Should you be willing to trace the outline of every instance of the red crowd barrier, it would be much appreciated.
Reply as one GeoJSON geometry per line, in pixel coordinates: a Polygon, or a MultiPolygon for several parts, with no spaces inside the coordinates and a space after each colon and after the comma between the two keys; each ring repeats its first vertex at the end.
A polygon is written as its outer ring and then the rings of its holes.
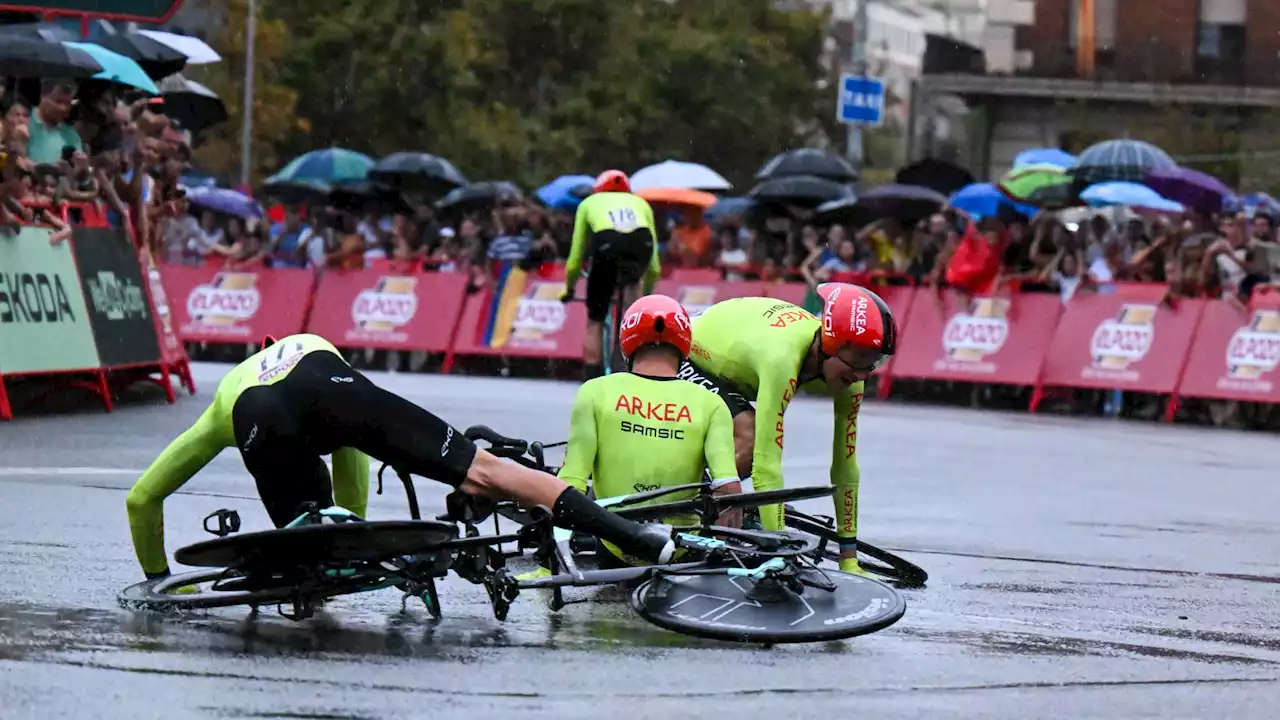
{"type": "Polygon", "coordinates": [[[325,337],[340,346],[446,353],[450,348],[456,323],[462,306],[467,277],[459,274],[415,272],[380,272],[376,270],[327,272],[320,278],[307,330],[325,337]]]}
{"type": "MultiPolygon", "coordinates": [[[[1165,285],[1127,284],[1078,293],[1065,307],[1057,294],[1025,293],[977,298],[903,285],[876,284],[875,288],[896,313],[900,335],[897,354],[880,372],[882,397],[897,378],[1013,385],[1033,388],[1030,410],[1037,410],[1048,388],[1116,389],[1171,396],[1165,417],[1172,419],[1180,396],[1280,403],[1280,294],[1245,313],[1228,301],[1185,300],[1165,303],[1165,285]]],[[[254,342],[264,333],[286,334],[308,329],[346,347],[371,347],[445,353],[444,372],[450,371],[454,355],[505,356],[580,360],[586,319],[582,302],[562,303],[563,268],[547,266],[533,273],[502,267],[496,284],[468,295],[465,275],[389,268],[325,273],[317,285],[310,271],[279,269],[232,272],[182,265],[161,266],[178,333],[185,341],[254,342]]],[[[712,271],[676,269],[658,283],[656,291],[676,298],[694,315],[727,298],[761,295],[803,305],[809,293],[803,283],[724,282],[712,271]]]]}
{"type": "Polygon", "coordinates": [[[1259,303],[1247,311],[1223,299],[1207,303],[1178,391],[1182,396],[1280,404],[1280,374],[1275,371],[1280,362],[1280,304],[1259,303]]]}
{"type": "Polygon", "coordinates": [[[311,270],[286,268],[261,268],[239,271],[223,270],[208,266],[165,263],[161,267],[161,273],[182,340],[208,342],[256,343],[267,334],[278,336],[302,332],[314,293],[315,275],[311,270]]]}
{"type": "MultiPolygon", "coordinates": [[[[1121,390],[1172,395],[1169,413],[1176,409],[1176,390],[1206,301],[1200,299],[1184,300],[1173,306],[1163,302],[1163,290],[1157,288],[1145,293],[1089,294],[1072,299],[1053,336],[1041,378],[1041,386],[1121,390]]],[[[1033,400],[1031,410],[1036,411],[1042,395],[1033,400]]]]}
{"type": "Polygon", "coordinates": [[[1036,385],[1045,352],[1062,307],[1059,296],[1043,294],[1020,294],[1007,297],[978,297],[969,299],[951,290],[943,294],[924,290],[913,294],[891,370],[892,378],[960,381],[1027,386],[1036,385]]]}

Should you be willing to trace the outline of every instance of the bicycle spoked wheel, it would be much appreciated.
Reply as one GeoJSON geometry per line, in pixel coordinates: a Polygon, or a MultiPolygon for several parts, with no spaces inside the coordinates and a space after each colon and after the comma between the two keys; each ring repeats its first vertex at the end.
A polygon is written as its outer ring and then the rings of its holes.
{"type": "Polygon", "coordinates": [[[313,600],[318,600],[359,591],[376,585],[378,578],[365,576],[335,577],[326,582],[305,582],[296,577],[280,575],[248,576],[231,569],[207,569],[140,582],[125,589],[118,595],[118,603],[126,609],[157,611],[179,611],[238,606],[268,605],[289,602],[303,593],[313,600]],[[177,592],[193,587],[195,591],[177,592]]]}
{"type": "MultiPolygon", "coordinates": [[[[829,496],[835,491],[832,486],[783,489],[716,496],[716,503],[721,509],[750,508],[829,496]]],[[[702,507],[702,499],[686,500],[622,508],[615,511],[619,516],[638,521],[650,521],[659,520],[665,517],[696,512],[702,507]]]]}

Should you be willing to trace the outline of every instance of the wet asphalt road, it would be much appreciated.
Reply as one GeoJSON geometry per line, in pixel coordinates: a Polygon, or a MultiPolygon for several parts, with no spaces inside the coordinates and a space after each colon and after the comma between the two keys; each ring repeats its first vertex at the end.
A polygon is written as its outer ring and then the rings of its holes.
{"type": "MultiPolygon", "coordinates": [[[[336,600],[317,618],[300,624],[229,608],[178,621],[119,610],[115,593],[140,578],[129,540],[123,498],[138,474],[174,435],[199,414],[226,366],[198,366],[199,395],[168,406],[150,394],[106,415],[92,405],[69,415],[34,417],[0,425],[0,691],[6,719],[33,718],[538,718],[805,717],[1092,718],[1273,717],[1280,694],[1280,503],[1273,461],[1279,444],[1273,435],[868,403],[860,435],[862,530],[867,541],[900,551],[932,574],[928,588],[907,592],[908,615],[886,631],[843,643],[758,648],[695,640],[647,626],[613,593],[551,615],[533,593],[520,598],[506,623],[493,621],[483,589],[451,577],[442,588],[445,619],[431,622],[419,603],[402,615],[395,590],[336,600]]],[[[463,426],[484,422],[510,434],[558,441],[566,432],[574,385],[554,382],[375,374],[375,380],[463,426]]],[[[205,538],[199,519],[218,507],[238,508],[248,529],[269,526],[234,452],[229,450],[165,505],[169,550],[205,538]]],[[[786,464],[790,484],[824,484],[831,419],[826,402],[800,398],[788,414],[786,464]]],[[[403,493],[397,483],[370,504],[374,519],[404,517],[403,493]]],[[[441,507],[442,489],[420,483],[424,507],[441,507]]],[[[801,506],[829,514],[828,499],[801,506]]]]}

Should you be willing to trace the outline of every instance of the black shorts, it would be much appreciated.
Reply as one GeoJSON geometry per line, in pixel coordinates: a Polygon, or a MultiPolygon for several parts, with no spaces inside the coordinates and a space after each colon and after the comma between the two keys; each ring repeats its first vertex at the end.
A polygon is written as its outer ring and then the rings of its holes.
{"type": "Polygon", "coordinates": [[[235,438],[246,467],[254,477],[261,498],[277,528],[301,515],[303,503],[333,504],[331,479],[321,457],[342,448],[353,448],[396,468],[457,487],[465,480],[477,447],[460,432],[430,412],[379,387],[331,352],[317,351],[305,355],[287,376],[276,384],[249,388],[237,399],[232,414],[235,438]]]}
{"type": "Polygon", "coordinates": [[[700,368],[687,359],[681,363],[678,373],[679,378],[699,385],[717,394],[724,401],[733,417],[745,412],[755,410],[750,401],[730,381],[716,376],[700,368]]]}
{"type": "Polygon", "coordinates": [[[626,287],[640,281],[651,262],[654,249],[654,239],[651,230],[643,228],[627,233],[620,233],[614,230],[601,231],[593,234],[590,266],[586,288],[586,302],[588,319],[601,323],[607,318],[609,309],[619,287],[626,287]]]}

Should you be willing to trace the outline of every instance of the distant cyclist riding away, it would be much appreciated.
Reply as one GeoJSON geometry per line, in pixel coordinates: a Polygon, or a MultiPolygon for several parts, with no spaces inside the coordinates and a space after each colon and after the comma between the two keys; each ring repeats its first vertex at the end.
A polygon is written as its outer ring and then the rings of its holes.
{"type": "Polygon", "coordinates": [[[585,296],[588,320],[584,343],[584,380],[602,375],[603,353],[609,351],[601,342],[602,329],[618,287],[623,287],[624,306],[631,305],[640,294],[640,284],[643,279],[645,295],[650,293],[659,276],[660,268],[656,239],[656,228],[652,209],[646,200],[631,193],[628,176],[619,170],[607,170],[596,178],[593,194],[584,199],[577,209],[570,253],[566,266],[566,289],[563,300],[571,299],[585,259],[590,263],[585,296]]]}
{"type": "MultiPolygon", "coordinates": [[[[715,304],[693,320],[693,343],[690,356],[680,369],[679,376],[719,394],[733,415],[737,469],[742,478],[751,477],[754,491],[779,489],[783,484],[781,466],[784,438],[784,415],[796,392],[802,388],[825,388],[833,395],[835,416],[830,479],[836,489],[835,508],[843,572],[860,572],[856,549],[859,472],[856,456],[858,419],[865,381],[895,350],[897,329],[889,308],[880,297],[866,288],[842,283],[826,283],[817,288],[823,303],[822,319],[791,303],[761,296],[732,299],[715,304]]],[[[767,530],[779,530],[785,525],[782,506],[761,507],[761,525],[767,530]]]]}
{"type": "MultiPolygon", "coordinates": [[[[688,357],[692,340],[689,315],[675,299],[660,295],[649,295],[639,299],[624,312],[619,340],[630,371],[586,381],[578,391],[572,412],[570,436],[560,479],[584,493],[590,477],[597,500],[702,481],[704,470],[710,470],[714,492],[735,493],[742,491],[735,466],[732,421],[728,408],[715,394],[699,386],[679,381],[677,373],[681,363],[688,357]]],[[[662,497],[656,502],[668,502],[695,497],[694,491],[662,497]]],[[[635,565],[635,558],[623,557],[616,547],[604,543],[609,552],[635,565]]]]}
{"type": "Polygon", "coordinates": [[[168,446],[138,480],[126,499],[136,556],[148,578],[168,576],[169,568],[164,546],[163,503],[226,447],[237,447],[273,523],[282,528],[303,513],[306,504],[339,505],[363,518],[367,505],[370,456],[406,472],[443,482],[469,495],[516,500],[550,508],[555,525],[607,539],[640,556],[665,562],[676,550],[668,528],[641,525],[613,515],[555,477],[502,460],[481,449],[437,416],[378,386],[349,366],[332,344],[315,334],[298,334],[273,342],[232,369],[220,382],[213,401],[196,422],[168,446]],[[321,458],[333,454],[333,478],[321,458]]]}

